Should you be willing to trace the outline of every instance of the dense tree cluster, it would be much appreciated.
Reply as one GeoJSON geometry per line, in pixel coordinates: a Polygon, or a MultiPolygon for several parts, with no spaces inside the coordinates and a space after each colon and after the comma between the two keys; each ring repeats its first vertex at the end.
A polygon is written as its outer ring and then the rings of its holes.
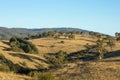
{"type": "Polygon", "coordinates": [[[64,39],[75,39],[75,34],[80,34],[80,32],[74,32],[76,31],[72,32],[65,32],[59,31],[61,32],[53,31],[46,31],[48,32],[44,32],[40,34],[32,35],[28,34],[28,37],[23,38],[26,40],[32,39],[43,38],[48,38],[61,39],[61,35],[62,37],[63,35],[64,39]]]}
{"type": "Polygon", "coordinates": [[[23,51],[27,53],[38,53],[38,49],[35,47],[36,46],[32,44],[32,43],[25,40],[21,38],[16,37],[12,37],[9,42],[10,42],[10,44],[13,50],[18,51],[23,51]]]}
{"type": "Polygon", "coordinates": [[[84,36],[88,35],[89,36],[96,37],[96,38],[108,36],[108,35],[103,34],[96,32],[91,31],[87,33],[88,32],[83,31],[79,32],[81,31],[72,31],[68,32],[58,31],[47,31],[43,32],[41,34],[37,34],[33,35],[28,34],[28,37],[23,38],[27,40],[30,39],[43,38],[48,38],[61,39],[61,37],[65,39],[75,39],[76,34],[77,35],[80,35],[84,37],[84,36]]]}

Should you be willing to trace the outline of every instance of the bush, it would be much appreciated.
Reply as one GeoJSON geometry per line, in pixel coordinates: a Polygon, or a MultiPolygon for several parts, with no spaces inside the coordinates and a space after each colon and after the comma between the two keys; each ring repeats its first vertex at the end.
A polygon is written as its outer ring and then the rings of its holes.
{"type": "Polygon", "coordinates": [[[66,42],[62,41],[60,43],[64,44],[66,42]]]}
{"type": "Polygon", "coordinates": [[[10,42],[10,44],[13,50],[16,51],[23,51],[27,53],[38,53],[38,50],[35,45],[32,44],[32,43],[20,38],[16,37],[12,37],[9,42],[10,42]]]}
{"type": "Polygon", "coordinates": [[[52,48],[56,46],[54,45],[49,46],[52,47],[52,48]]]}
{"type": "Polygon", "coordinates": [[[29,76],[33,77],[35,80],[55,80],[55,77],[50,73],[42,73],[35,71],[33,71],[29,73],[29,76]]]}
{"type": "Polygon", "coordinates": [[[9,66],[5,64],[0,64],[0,71],[5,72],[9,72],[10,70],[9,66]]]}
{"type": "Polygon", "coordinates": [[[50,64],[52,64],[53,67],[63,67],[63,63],[64,65],[66,63],[66,59],[67,53],[63,51],[61,51],[57,52],[55,55],[49,56],[51,55],[45,55],[46,59],[48,60],[50,64]]]}

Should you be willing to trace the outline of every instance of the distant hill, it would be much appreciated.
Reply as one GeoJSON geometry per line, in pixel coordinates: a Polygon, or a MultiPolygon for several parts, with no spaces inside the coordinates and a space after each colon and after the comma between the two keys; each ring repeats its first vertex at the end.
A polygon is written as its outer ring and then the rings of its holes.
{"type": "Polygon", "coordinates": [[[8,39],[13,36],[22,36],[20,37],[24,36],[22,37],[27,36],[28,33],[33,34],[35,34],[35,32],[31,30],[23,28],[8,28],[0,27],[0,38],[3,38],[8,39]]]}
{"type": "Polygon", "coordinates": [[[10,37],[15,36],[24,37],[28,35],[28,33],[32,35],[32,34],[36,34],[41,33],[47,31],[61,31],[66,32],[75,31],[84,32],[88,33],[90,31],[76,28],[46,28],[34,29],[20,28],[10,28],[0,27],[0,38],[7,39],[12,38],[10,37]]]}

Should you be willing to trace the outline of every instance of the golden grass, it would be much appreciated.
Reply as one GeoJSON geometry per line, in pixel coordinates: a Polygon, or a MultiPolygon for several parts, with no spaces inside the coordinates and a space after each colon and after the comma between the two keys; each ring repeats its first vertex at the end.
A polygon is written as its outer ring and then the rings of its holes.
{"type": "Polygon", "coordinates": [[[60,50],[61,50],[65,51],[69,53],[79,51],[83,49],[85,49],[84,46],[85,45],[87,44],[85,43],[94,44],[94,40],[91,39],[93,38],[86,37],[76,36],[78,37],[74,40],[71,40],[67,39],[69,40],[63,39],[52,39],[48,38],[50,39],[45,38],[37,39],[30,40],[32,43],[36,45],[40,52],[41,53],[55,53],[59,51],[60,50]],[[61,41],[64,41],[64,43],[61,43],[61,41]]]}
{"type": "MultiPolygon", "coordinates": [[[[63,39],[54,39],[50,38],[52,39],[48,38],[43,38],[30,40],[32,43],[36,45],[40,52],[40,53],[44,53],[42,54],[47,53],[55,53],[59,51],[60,50],[66,51],[66,52],[70,53],[79,51],[85,49],[84,45],[86,45],[88,43],[92,45],[93,44],[95,44],[95,42],[97,39],[96,38],[92,38],[88,36],[84,37],[82,37],[78,35],[77,35],[75,40],[71,40],[67,39],[69,40],[63,39]],[[64,41],[64,43],[59,43],[62,41],[64,41]]],[[[118,50],[120,50],[120,43],[118,42],[116,42],[116,45],[113,49],[113,51],[118,50]]]]}
{"type": "Polygon", "coordinates": [[[64,80],[119,80],[120,78],[120,63],[118,62],[107,62],[109,63],[105,62],[78,62],[76,63],[70,63],[65,67],[61,69],[55,70],[54,72],[57,77],[64,80]]]}
{"type": "Polygon", "coordinates": [[[23,75],[19,75],[12,73],[7,73],[3,72],[5,73],[1,72],[0,73],[0,80],[33,80],[33,79],[27,76],[23,75]]]}
{"type": "MultiPolygon", "coordinates": [[[[5,50],[10,48],[10,46],[6,44],[5,44],[6,43],[9,41],[4,40],[4,42],[5,42],[4,44],[2,40],[1,42],[0,40],[0,53],[2,53],[5,57],[13,62],[13,63],[18,64],[25,62],[26,64],[25,68],[26,67],[35,69],[39,67],[38,66],[44,67],[48,68],[46,67],[50,66],[43,61],[46,61],[43,56],[43,54],[48,53],[55,53],[61,50],[66,51],[68,53],[75,52],[85,49],[84,45],[86,45],[86,43],[92,44],[96,44],[94,42],[98,39],[94,38],[94,39],[88,36],[84,37],[82,37],[79,35],[77,35],[75,40],[59,39],[55,40],[57,39],[43,38],[30,40],[30,42],[31,42],[36,45],[39,50],[40,53],[38,55],[32,54],[28,54],[20,52],[14,52],[10,50],[11,51],[5,50]],[[61,41],[64,41],[64,43],[61,43],[61,41]]],[[[113,49],[113,51],[118,50],[120,50],[120,43],[116,42],[116,46],[113,49]]]]}
{"type": "MultiPolygon", "coordinates": [[[[47,68],[49,65],[43,61],[47,61],[46,60],[43,56],[43,54],[50,53],[55,53],[59,51],[60,50],[67,51],[65,52],[70,53],[82,50],[86,48],[83,46],[87,44],[85,43],[94,44],[97,39],[89,37],[89,36],[86,37],[76,36],[76,38],[75,40],[57,39],[43,38],[30,40],[30,42],[31,42],[36,45],[39,50],[40,53],[36,55],[34,54],[28,54],[20,52],[14,52],[10,50],[11,51],[5,50],[8,48],[9,50],[10,46],[6,44],[1,41],[0,42],[0,53],[2,53],[6,58],[10,60],[14,63],[16,64],[20,64],[22,66],[30,68],[35,69],[39,67],[43,68],[41,67],[47,68]],[[22,65],[23,62],[27,63],[26,64],[26,66],[22,65]],[[64,41],[64,43],[61,43],[61,41],[64,41]]],[[[118,56],[115,57],[107,58],[102,61],[104,62],[79,62],[71,63],[67,64],[67,66],[61,69],[60,69],[53,71],[55,75],[60,77],[64,77],[67,79],[65,80],[80,80],[78,79],[85,80],[119,80],[120,78],[120,65],[119,61],[115,62],[106,62],[104,61],[115,60],[120,60],[120,57],[118,56]],[[70,76],[70,79],[69,78],[70,76]]],[[[1,73],[0,71],[0,80],[24,80],[24,76],[14,75],[15,74],[1,73]],[[9,79],[10,78],[12,79],[9,79]]],[[[120,50],[120,43],[118,42],[116,42],[116,46],[113,48],[113,52],[114,51],[120,50]]],[[[7,42],[9,41],[4,41],[7,42]]]]}
{"type": "Polygon", "coordinates": [[[48,66],[49,65],[44,62],[45,61],[47,60],[43,59],[45,58],[40,55],[30,54],[19,52],[14,52],[10,50],[11,51],[4,50],[11,47],[1,42],[0,43],[0,53],[4,55],[7,59],[12,61],[14,64],[18,64],[24,67],[34,69],[38,68],[38,66],[42,68],[47,68],[48,66]],[[22,63],[25,62],[26,64],[26,66],[24,66],[20,63],[22,63]]]}

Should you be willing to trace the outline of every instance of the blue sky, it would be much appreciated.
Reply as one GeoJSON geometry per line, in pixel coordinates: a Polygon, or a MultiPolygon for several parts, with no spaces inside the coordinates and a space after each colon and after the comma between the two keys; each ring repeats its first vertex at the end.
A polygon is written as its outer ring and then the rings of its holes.
{"type": "Polygon", "coordinates": [[[95,31],[104,33],[112,35],[114,35],[115,32],[120,32],[120,0],[0,0],[0,26],[7,27],[12,28],[10,27],[28,28],[42,28],[61,27],[67,27],[78,28],[95,31]]]}

